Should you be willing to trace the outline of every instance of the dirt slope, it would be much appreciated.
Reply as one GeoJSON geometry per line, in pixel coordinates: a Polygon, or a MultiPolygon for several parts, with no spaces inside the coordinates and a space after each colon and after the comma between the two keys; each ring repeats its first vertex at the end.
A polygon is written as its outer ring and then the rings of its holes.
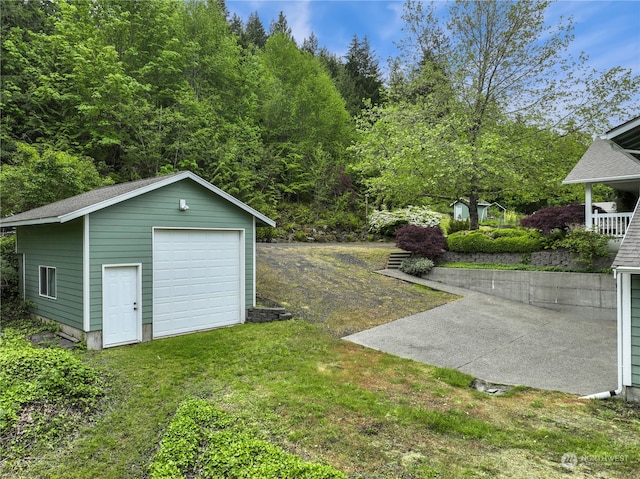
{"type": "Polygon", "coordinates": [[[339,337],[366,329],[438,306],[457,297],[376,274],[376,270],[384,269],[389,252],[396,250],[392,244],[370,243],[309,244],[305,243],[271,243],[257,245],[257,293],[260,300],[274,301],[285,307],[297,318],[324,325],[332,334],[339,337]]]}

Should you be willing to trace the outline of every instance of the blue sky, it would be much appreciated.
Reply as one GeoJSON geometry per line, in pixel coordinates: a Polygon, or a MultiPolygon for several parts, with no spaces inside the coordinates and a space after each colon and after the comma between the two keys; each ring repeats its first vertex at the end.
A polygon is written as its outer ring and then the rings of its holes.
{"type": "MultiPolygon", "coordinates": [[[[330,51],[340,56],[345,54],[354,35],[362,39],[366,34],[383,70],[388,57],[397,55],[398,51],[395,45],[401,37],[403,0],[227,0],[226,4],[231,14],[236,13],[246,22],[250,13],[257,11],[267,32],[272,20],[276,19],[280,11],[284,12],[295,39],[299,45],[314,32],[321,47],[326,46],[330,51]]],[[[598,70],[603,70],[618,66],[630,69],[634,75],[640,75],[640,0],[561,0],[552,4],[547,13],[549,24],[555,24],[560,16],[573,16],[575,25],[575,38],[571,47],[573,54],[585,53],[589,58],[588,65],[598,70]]]]}
{"type": "MultiPolygon", "coordinates": [[[[320,45],[339,55],[345,54],[354,34],[361,38],[367,36],[382,64],[388,56],[398,54],[394,44],[401,38],[403,0],[226,0],[227,7],[232,14],[237,13],[245,22],[251,12],[257,11],[267,31],[272,20],[276,19],[280,11],[284,12],[295,39],[299,44],[313,32],[318,37],[320,45]]],[[[553,23],[559,16],[573,16],[575,23],[575,38],[572,47],[575,51],[584,51],[590,58],[590,65],[599,69],[620,66],[631,68],[636,75],[640,74],[640,0],[561,0],[552,4],[548,11],[549,22],[553,23]]]]}

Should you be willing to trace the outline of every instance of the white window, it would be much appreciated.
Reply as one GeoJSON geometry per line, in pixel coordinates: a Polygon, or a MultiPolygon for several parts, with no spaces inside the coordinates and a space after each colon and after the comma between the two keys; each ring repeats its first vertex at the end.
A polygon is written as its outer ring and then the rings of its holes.
{"type": "Polygon", "coordinates": [[[44,266],[39,266],[39,295],[47,298],[56,299],[56,268],[52,267],[44,266]]]}

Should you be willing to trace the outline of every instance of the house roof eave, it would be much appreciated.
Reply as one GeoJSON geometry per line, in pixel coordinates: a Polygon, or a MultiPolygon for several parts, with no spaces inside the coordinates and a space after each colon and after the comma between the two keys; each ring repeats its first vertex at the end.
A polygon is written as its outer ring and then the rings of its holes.
{"type": "Polygon", "coordinates": [[[636,128],[640,127],[640,116],[639,116],[611,129],[604,134],[600,136],[600,138],[610,140],[615,140],[615,138],[627,132],[636,128]]]}
{"type": "Polygon", "coordinates": [[[587,178],[581,179],[563,180],[562,183],[566,185],[573,184],[599,183],[608,183],[621,182],[636,181],[640,181],[640,175],[627,175],[629,176],[606,177],[587,178]]]}
{"type": "Polygon", "coordinates": [[[45,217],[34,219],[29,220],[25,220],[11,221],[11,216],[1,219],[0,222],[0,227],[8,227],[6,228],[21,226],[39,225],[48,224],[61,223],[60,217],[55,216],[53,217],[45,217]]]}

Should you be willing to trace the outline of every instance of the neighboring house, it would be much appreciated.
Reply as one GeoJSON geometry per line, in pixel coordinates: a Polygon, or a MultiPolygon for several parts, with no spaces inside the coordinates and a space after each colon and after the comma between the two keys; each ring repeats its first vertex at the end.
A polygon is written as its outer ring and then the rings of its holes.
{"type": "Polygon", "coordinates": [[[0,227],[16,227],[16,251],[20,258],[21,291],[37,316],[57,321],[66,333],[87,341],[88,348],[95,349],[145,341],[157,338],[236,324],[244,322],[247,308],[255,306],[255,249],[256,225],[276,226],[272,220],[191,172],[180,173],[109,186],[2,219],[0,227]]]}
{"type": "Polygon", "coordinates": [[[578,183],[585,183],[586,187],[585,202],[586,226],[598,231],[622,237],[620,247],[612,266],[617,284],[618,377],[618,390],[594,395],[600,397],[615,394],[623,394],[627,399],[640,401],[640,218],[638,198],[640,194],[640,116],[611,130],[601,137],[596,139],[564,181],[565,184],[578,183]],[[618,190],[632,193],[636,199],[635,212],[603,214],[591,214],[591,186],[595,183],[606,184],[618,190]]]}
{"type": "Polygon", "coordinates": [[[623,237],[632,215],[631,211],[600,214],[593,213],[592,202],[592,185],[597,184],[605,184],[621,192],[629,193],[637,199],[640,194],[640,116],[615,128],[595,139],[591,145],[573,169],[564,180],[562,184],[585,184],[585,222],[586,226],[597,231],[619,237],[623,237]]]}
{"type": "MultiPolygon", "coordinates": [[[[454,208],[453,216],[454,220],[465,220],[469,218],[469,209],[467,205],[459,200],[457,200],[449,206],[454,208]]],[[[478,221],[485,221],[487,218],[488,209],[492,204],[485,201],[480,200],[477,207],[478,213],[478,221]]]]}

